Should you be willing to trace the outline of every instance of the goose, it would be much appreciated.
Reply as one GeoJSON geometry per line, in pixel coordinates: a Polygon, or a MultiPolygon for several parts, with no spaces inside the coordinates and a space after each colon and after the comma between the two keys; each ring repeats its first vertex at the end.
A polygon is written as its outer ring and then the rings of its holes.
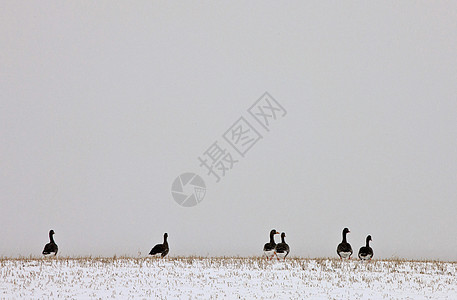
{"type": "Polygon", "coordinates": [[[338,245],[337,249],[337,253],[341,259],[350,259],[351,256],[353,252],[351,245],[347,242],[346,238],[346,234],[350,232],[348,228],[344,228],[342,233],[343,237],[342,242],[338,245]]]}
{"type": "Polygon", "coordinates": [[[368,235],[366,238],[366,246],[361,247],[359,251],[358,256],[361,260],[371,260],[373,256],[374,255],[373,250],[369,245],[369,242],[372,241],[371,235],[368,235]]]}
{"type": "Polygon", "coordinates": [[[58,251],[58,247],[56,243],[54,242],[53,235],[55,234],[53,230],[50,230],[49,232],[49,236],[50,242],[46,244],[42,253],[42,254],[46,256],[52,254],[50,253],[54,253],[54,256],[56,256],[58,251]]]}
{"type": "Polygon", "coordinates": [[[169,250],[168,241],[167,243],[168,234],[166,233],[164,233],[164,240],[163,244],[158,244],[153,247],[150,252],[149,255],[158,255],[160,254],[162,258],[166,256],[168,254],[169,250]]]}
{"type": "Polygon", "coordinates": [[[267,257],[268,258],[273,258],[276,254],[275,250],[276,244],[274,240],[274,235],[276,234],[280,234],[274,229],[273,228],[270,232],[270,242],[265,244],[263,249],[264,253],[267,257]]]}
{"type": "Polygon", "coordinates": [[[279,257],[283,258],[285,260],[290,251],[290,249],[289,245],[285,242],[285,238],[286,236],[285,232],[282,232],[281,235],[281,243],[278,243],[275,248],[278,259],[279,261],[279,257]]]}

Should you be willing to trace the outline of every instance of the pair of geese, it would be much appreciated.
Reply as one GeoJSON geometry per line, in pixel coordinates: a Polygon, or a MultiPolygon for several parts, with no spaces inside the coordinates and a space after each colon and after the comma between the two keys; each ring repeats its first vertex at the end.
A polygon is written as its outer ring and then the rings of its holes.
{"type": "MultiPolygon", "coordinates": [[[[281,235],[281,243],[277,244],[275,243],[274,236],[276,234],[280,234],[274,229],[270,231],[270,242],[265,244],[263,250],[268,259],[272,259],[275,255],[279,259],[281,256],[284,260],[290,251],[290,247],[285,241],[285,235],[284,231],[281,235]]],[[[341,259],[349,259],[353,253],[352,247],[347,241],[346,235],[350,232],[348,228],[344,228],[342,233],[343,239],[341,243],[337,247],[337,253],[341,259]]],[[[366,245],[359,249],[358,257],[362,260],[370,260],[374,254],[373,249],[368,245],[371,240],[371,235],[368,235],[366,239],[366,245]]]]}
{"type": "MultiPolygon", "coordinates": [[[[342,233],[343,237],[342,241],[337,247],[337,253],[341,259],[350,259],[353,252],[351,245],[347,242],[346,235],[350,232],[348,228],[344,228],[342,233]]],[[[372,239],[371,240],[371,235],[366,236],[366,245],[360,248],[358,253],[358,257],[362,260],[371,260],[374,254],[373,250],[370,246],[369,243],[372,239]]]]}
{"type": "Polygon", "coordinates": [[[268,259],[272,259],[276,256],[277,259],[283,258],[284,261],[290,251],[290,247],[289,246],[285,241],[286,234],[283,231],[281,234],[281,243],[276,244],[274,239],[274,235],[280,233],[273,229],[270,232],[270,242],[265,244],[263,250],[268,259]]]}
{"type": "MultiPolygon", "coordinates": [[[[159,256],[159,254],[162,258],[164,257],[168,254],[169,250],[168,241],[167,243],[168,234],[164,232],[164,241],[162,244],[158,244],[153,247],[149,253],[149,255],[155,255],[159,256]]],[[[53,254],[56,256],[58,251],[58,247],[54,240],[53,235],[55,234],[54,230],[50,230],[49,232],[49,236],[50,242],[46,244],[43,251],[42,252],[43,255],[47,256],[53,254]]]]}

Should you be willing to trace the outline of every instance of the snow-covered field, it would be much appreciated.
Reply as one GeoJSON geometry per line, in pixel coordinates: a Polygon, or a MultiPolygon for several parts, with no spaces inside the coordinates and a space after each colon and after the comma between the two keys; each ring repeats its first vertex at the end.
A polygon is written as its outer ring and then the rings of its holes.
{"type": "Polygon", "coordinates": [[[285,262],[267,261],[262,258],[216,258],[172,257],[167,259],[151,258],[92,258],[0,259],[0,298],[111,298],[204,299],[218,298],[235,299],[252,299],[256,298],[295,299],[311,298],[324,299],[371,299],[375,298],[400,299],[457,299],[456,263],[440,262],[418,262],[395,260],[376,260],[364,263],[355,260],[345,261],[334,259],[313,259],[291,258],[285,262]]]}

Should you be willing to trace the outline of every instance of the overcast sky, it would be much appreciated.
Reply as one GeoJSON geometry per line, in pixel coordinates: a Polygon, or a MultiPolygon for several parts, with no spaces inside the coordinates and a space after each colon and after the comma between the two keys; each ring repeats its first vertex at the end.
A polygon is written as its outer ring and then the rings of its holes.
{"type": "Polygon", "coordinates": [[[358,2],[312,1],[138,2],[88,1],[52,2],[1,1],[0,14],[0,256],[40,255],[51,228],[61,255],[146,255],[154,244],[161,242],[164,231],[169,233],[170,255],[260,255],[270,229],[286,232],[292,255],[308,257],[335,256],[343,227],[351,229],[348,239],[356,252],[364,243],[367,233],[373,236],[372,246],[377,258],[401,257],[457,260],[457,2],[448,1],[404,1],[358,2]],[[177,176],[188,171],[201,176],[207,187],[205,198],[195,207],[182,207],[173,200],[170,187],[177,176]],[[242,157],[222,137],[241,116],[262,136],[242,157]],[[198,161],[216,141],[236,162],[218,182],[198,161]],[[266,130],[247,110],[267,91],[286,110],[266,130]]]}

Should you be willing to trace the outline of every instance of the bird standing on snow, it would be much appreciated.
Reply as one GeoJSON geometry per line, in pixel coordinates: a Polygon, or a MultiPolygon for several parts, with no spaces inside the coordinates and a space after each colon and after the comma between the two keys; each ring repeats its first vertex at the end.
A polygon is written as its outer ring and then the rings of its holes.
{"type": "Polygon", "coordinates": [[[359,251],[358,256],[361,260],[371,260],[373,256],[374,255],[373,250],[369,245],[369,243],[372,239],[370,234],[366,238],[366,246],[361,247],[359,251]]]}
{"type": "Polygon", "coordinates": [[[274,229],[273,228],[270,232],[270,242],[265,244],[263,249],[264,253],[267,257],[268,258],[274,258],[272,257],[276,255],[275,249],[276,247],[276,244],[274,240],[274,235],[276,234],[280,234],[274,229]]]}
{"type": "Polygon", "coordinates": [[[353,252],[351,245],[347,242],[346,238],[346,234],[350,232],[348,228],[344,228],[342,233],[343,237],[342,242],[338,245],[337,249],[337,253],[341,259],[350,259],[351,256],[353,252]]]}
{"type": "Polygon", "coordinates": [[[166,256],[168,254],[169,250],[168,241],[167,243],[168,234],[166,233],[164,233],[164,240],[163,244],[158,244],[153,247],[150,252],[149,255],[156,255],[160,254],[162,258],[166,256]]]}
{"type": "Polygon", "coordinates": [[[54,256],[56,256],[58,251],[58,247],[56,243],[54,242],[53,235],[55,234],[53,230],[50,230],[49,232],[49,236],[50,242],[46,244],[42,253],[42,254],[46,256],[52,254],[50,253],[54,253],[54,256]]]}
{"type": "Polygon", "coordinates": [[[275,248],[278,259],[278,261],[280,257],[284,259],[285,261],[286,256],[289,254],[290,250],[290,249],[289,245],[285,242],[285,238],[286,236],[285,232],[282,232],[281,235],[281,243],[278,243],[275,248]]]}

